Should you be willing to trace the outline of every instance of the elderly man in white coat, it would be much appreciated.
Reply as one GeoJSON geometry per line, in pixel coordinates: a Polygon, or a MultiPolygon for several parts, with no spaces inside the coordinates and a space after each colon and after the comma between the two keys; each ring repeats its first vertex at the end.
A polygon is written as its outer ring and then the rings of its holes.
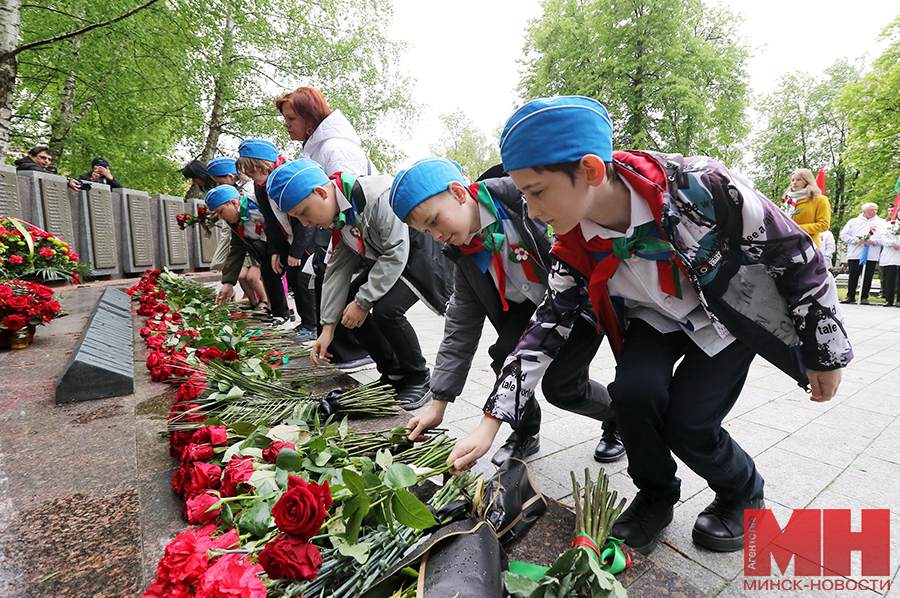
{"type": "Polygon", "coordinates": [[[876,240],[882,247],[879,262],[882,267],[882,294],[886,301],[884,307],[900,306],[900,257],[900,222],[895,219],[888,222],[886,228],[876,240]],[[898,300],[896,304],[894,299],[898,300]]]}
{"type": "Polygon", "coordinates": [[[887,223],[877,215],[878,205],[874,203],[866,203],[862,205],[860,215],[848,221],[841,230],[840,239],[848,245],[848,261],[849,273],[847,297],[840,303],[856,303],[856,292],[860,274],[864,269],[862,286],[859,303],[864,306],[869,304],[868,297],[873,276],[879,260],[881,246],[876,239],[885,231],[887,223]]]}

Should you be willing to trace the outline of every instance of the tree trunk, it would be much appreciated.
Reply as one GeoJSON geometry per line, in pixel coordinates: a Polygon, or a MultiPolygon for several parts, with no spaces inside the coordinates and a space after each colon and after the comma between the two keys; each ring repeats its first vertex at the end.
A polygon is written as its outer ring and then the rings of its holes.
{"type": "MultiPolygon", "coordinates": [[[[50,137],[48,145],[55,160],[59,163],[66,149],[66,142],[69,133],[77,121],[74,115],[76,80],[76,74],[73,70],[65,80],[59,101],[59,106],[56,116],[51,123],[50,137]]],[[[76,61],[80,51],[80,38],[74,38],[68,41],[72,46],[72,53],[76,61]]]]}
{"type": "Polygon", "coordinates": [[[209,129],[205,144],[200,156],[200,160],[207,162],[216,156],[219,139],[224,127],[224,114],[231,86],[231,66],[233,58],[233,43],[231,33],[233,26],[233,19],[230,7],[226,2],[226,16],[225,25],[222,35],[221,59],[214,87],[214,94],[209,124],[209,129]]]}
{"type": "Polygon", "coordinates": [[[7,153],[10,128],[14,104],[14,97],[17,73],[17,56],[11,52],[18,46],[20,23],[21,0],[4,0],[0,8],[0,163],[4,159],[7,153]]]}

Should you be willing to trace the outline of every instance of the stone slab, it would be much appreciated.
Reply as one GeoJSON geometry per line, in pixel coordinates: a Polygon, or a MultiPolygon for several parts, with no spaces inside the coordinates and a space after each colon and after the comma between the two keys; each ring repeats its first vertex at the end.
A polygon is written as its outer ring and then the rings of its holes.
{"type": "Polygon", "coordinates": [[[32,218],[36,221],[32,223],[79,249],[75,233],[72,210],[68,195],[67,178],[43,172],[26,171],[18,174],[31,180],[32,188],[31,194],[33,205],[32,218]]]}
{"type": "MultiPolygon", "coordinates": [[[[207,235],[199,225],[191,228],[191,235],[193,239],[193,266],[196,268],[208,268],[211,264],[219,241],[220,233],[219,227],[215,227],[210,235],[207,235]]],[[[205,206],[204,201],[199,199],[192,199],[187,200],[190,205],[192,215],[197,215],[199,206],[205,206]]]]}
{"type": "Polygon", "coordinates": [[[177,222],[176,216],[185,212],[185,204],[183,198],[165,195],[156,195],[152,197],[157,200],[158,218],[157,218],[160,243],[159,244],[159,261],[162,266],[172,270],[183,270],[189,268],[190,264],[186,231],[180,229],[177,222]]]}
{"type": "Polygon", "coordinates": [[[134,391],[133,363],[131,357],[133,349],[133,335],[130,308],[130,299],[127,294],[116,289],[108,288],[98,301],[57,385],[55,398],[56,404],[77,401],[84,401],[130,394],[134,391]]]}
{"type": "Polygon", "coordinates": [[[119,254],[116,230],[116,220],[110,186],[93,183],[90,190],[81,192],[81,209],[83,216],[81,220],[82,247],[86,249],[84,259],[92,263],[92,274],[97,275],[116,274],[119,270],[119,254]]]}
{"type": "Polygon", "coordinates": [[[120,246],[121,252],[121,262],[124,271],[128,273],[140,273],[147,269],[153,269],[156,265],[154,245],[154,234],[152,200],[146,192],[122,188],[115,190],[114,194],[118,197],[122,207],[121,229],[124,234],[123,242],[120,246]]]}
{"type": "Polygon", "coordinates": [[[5,217],[13,217],[22,219],[24,216],[19,195],[18,180],[15,168],[7,165],[0,165],[0,218],[5,217]]]}

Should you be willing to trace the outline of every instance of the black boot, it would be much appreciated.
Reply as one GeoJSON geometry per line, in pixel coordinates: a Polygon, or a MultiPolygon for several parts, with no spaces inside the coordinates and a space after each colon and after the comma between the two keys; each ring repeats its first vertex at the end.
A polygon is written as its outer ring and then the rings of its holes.
{"type": "Polygon", "coordinates": [[[539,434],[529,435],[521,433],[517,431],[513,431],[509,436],[506,441],[494,455],[491,460],[493,464],[499,467],[506,461],[511,458],[523,459],[538,452],[540,448],[540,441],[539,434]]]}
{"type": "Polygon", "coordinates": [[[741,501],[726,500],[717,496],[712,503],[703,510],[698,517],[693,528],[692,535],[694,542],[699,545],[714,551],[727,552],[742,550],[744,543],[744,509],[765,509],[763,497],[741,501]]]}
{"type": "Polygon", "coordinates": [[[625,454],[625,448],[618,432],[616,421],[605,421],[602,425],[603,432],[600,440],[594,452],[594,460],[601,463],[607,463],[617,461],[625,454]]]}
{"type": "Polygon", "coordinates": [[[648,556],[655,548],[659,537],[663,530],[673,519],[673,505],[666,500],[646,498],[642,492],[638,492],[631,504],[618,518],[612,528],[609,535],[622,540],[635,551],[648,556]]]}
{"type": "Polygon", "coordinates": [[[424,378],[410,381],[406,379],[394,380],[382,375],[382,382],[391,384],[396,391],[398,400],[402,409],[409,411],[414,410],[424,405],[430,397],[430,372],[426,371],[424,378]]]}

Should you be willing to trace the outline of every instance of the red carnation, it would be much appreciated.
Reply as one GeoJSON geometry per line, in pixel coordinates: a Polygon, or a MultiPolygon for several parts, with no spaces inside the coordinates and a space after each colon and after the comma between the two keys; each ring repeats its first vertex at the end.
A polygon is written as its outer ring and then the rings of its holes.
{"type": "Polygon", "coordinates": [[[257,575],[263,571],[261,566],[257,564],[250,564],[246,555],[232,554],[227,554],[218,558],[201,579],[197,587],[196,598],[265,598],[267,594],[266,588],[262,581],[257,575]]]}
{"type": "Polygon", "coordinates": [[[12,288],[6,285],[0,285],[0,300],[4,300],[8,299],[12,297],[14,293],[12,288]]]}
{"type": "MultiPolygon", "coordinates": [[[[158,582],[173,584],[196,584],[209,567],[209,557],[207,551],[214,545],[210,537],[216,530],[215,526],[210,523],[198,529],[190,529],[177,535],[165,548],[164,556],[157,565],[158,582]]],[[[160,596],[168,596],[167,593],[160,596]]]]}
{"type": "Polygon", "coordinates": [[[268,543],[259,555],[258,561],[271,579],[283,579],[306,580],[315,578],[322,563],[321,553],[317,547],[297,537],[286,534],[280,534],[272,542],[268,543]]]}
{"type": "Polygon", "coordinates": [[[56,253],[51,249],[46,247],[41,249],[40,248],[39,254],[43,257],[50,257],[54,255],[56,253]]]}
{"type": "Polygon", "coordinates": [[[20,255],[14,254],[9,257],[8,260],[11,264],[22,264],[24,260],[24,258],[20,255]]]}
{"type": "Polygon", "coordinates": [[[79,261],[79,255],[76,253],[70,251],[67,256],[69,261],[71,262],[75,262],[79,261]]]}

